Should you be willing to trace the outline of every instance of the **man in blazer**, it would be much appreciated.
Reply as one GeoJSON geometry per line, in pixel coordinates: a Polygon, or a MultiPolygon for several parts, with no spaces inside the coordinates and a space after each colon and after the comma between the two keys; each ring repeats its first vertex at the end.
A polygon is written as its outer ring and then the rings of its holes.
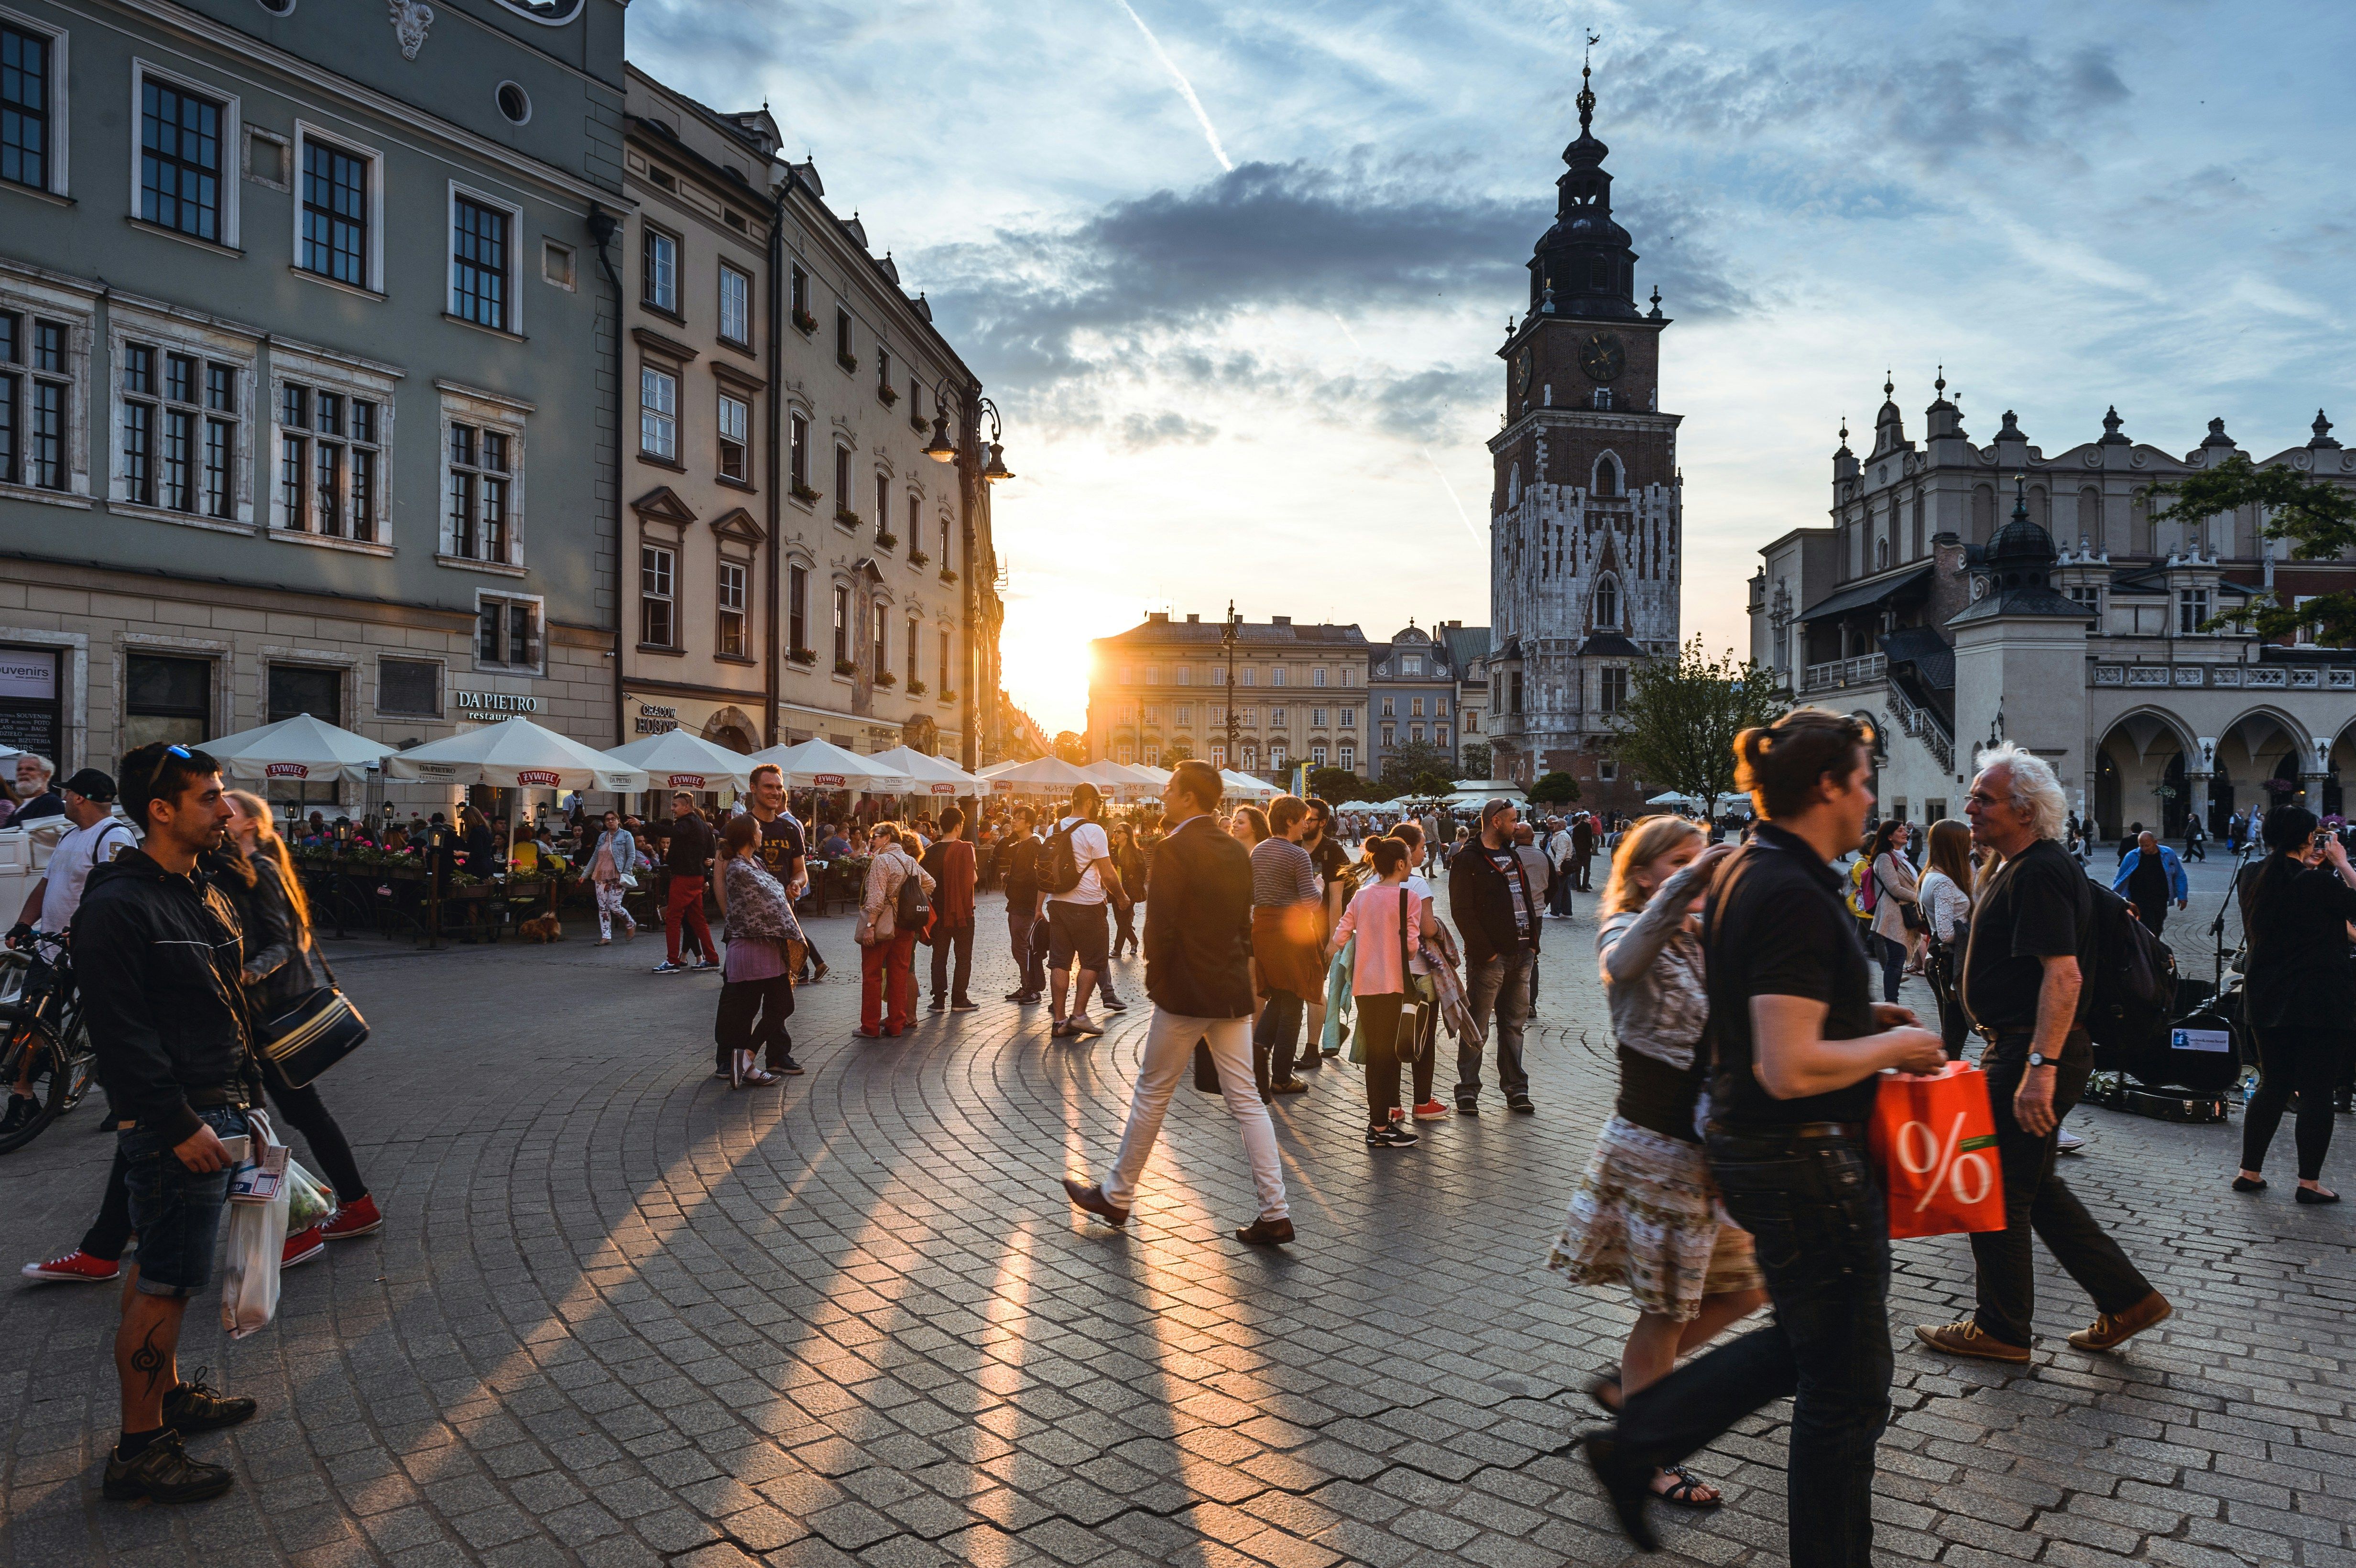
{"type": "Polygon", "coordinates": [[[1062,1186],[1074,1205],[1117,1226],[1128,1222],[1138,1180],[1156,1143],[1169,1102],[1191,1065],[1195,1043],[1207,1040],[1229,1111],[1238,1125],[1253,1172],[1261,1213],[1234,1233],[1248,1243],[1280,1244],[1294,1240],[1273,1124],[1255,1083],[1251,1040],[1253,993],[1249,972],[1252,880],[1249,855],[1211,816],[1224,791],[1218,772],[1205,762],[1180,762],[1164,791],[1166,832],[1152,854],[1143,941],[1147,993],[1154,1006],[1128,1121],[1108,1184],[1096,1187],[1067,1177],[1062,1186]]]}

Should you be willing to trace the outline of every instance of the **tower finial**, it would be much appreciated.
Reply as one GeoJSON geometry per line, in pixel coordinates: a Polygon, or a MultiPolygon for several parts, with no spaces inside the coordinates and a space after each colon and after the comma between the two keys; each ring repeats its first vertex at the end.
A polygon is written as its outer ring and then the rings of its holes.
{"type": "Polygon", "coordinates": [[[1576,101],[1580,112],[1580,120],[1583,135],[1590,130],[1596,100],[1591,89],[1591,56],[1593,45],[1601,41],[1600,35],[1586,33],[1586,49],[1582,66],[1582,86],[1576,101]]]}
{"type": "Polygon", "coordinates": [[[1942,362],[1937,368],[1937,372],[1934,381],[1934,389],[1943,399],[1946,385],[1944,376],[1944,366],[1942,362]]]}
{"type": "Polygon", "coordinates": [[[1891,370],[1886,369],[1884,389],[1886,400],[1894,397],[1894,379],[1891,370]]]}

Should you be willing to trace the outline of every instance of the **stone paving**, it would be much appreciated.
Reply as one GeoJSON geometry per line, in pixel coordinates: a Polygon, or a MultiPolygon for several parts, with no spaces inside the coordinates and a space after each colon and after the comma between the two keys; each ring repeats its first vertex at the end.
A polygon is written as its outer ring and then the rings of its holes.
{"type": "MultiPolygon", "coordinates": [[[[102,1503],[97,1483],[113,1426],[112,1292],[50,1285],[0,1291],[0,1559],[28,1568],[190,1563],[635,1565],[1239,1564],[1614,1563],[1628,1556],[1568,1440],[1593,1421],[1579,1392],[1631,1322],[1615,1293],[1569,1289],[1541,1262],[1611,1096],[1610,1047],[1592,976],[1590,902],[1553,923],[1531,1058],[1538,1115],[1444,1120],[1412,1151],[1364,1150],[1355,1074],[1329,1064],[1277,1111],[1301,1242],[1282,1253],[1247,1252],[1226,1235],[1254,1207],[1238,1143],[1216,1100],[1183,1088],[1127,1232],[1083,1224],[1055,1189],[1066,1169],[1103,1173],[1118,1136],[1148,1011],[1136,1005],[1091,1047],[1046,1040],[1044,1011],[998,1004],[1011,979],[1001,941],[984,940],[974,1014],[929,1016],[900,1041],[853,1040],[854,979],[806,989],[796,1032],[808,1076],[740,1093],[710,1078],[711,978],[650,976],[656,943],[407,952],[339,944],[340,970],[377,1037],[326,1082],[391,1222],[287,1276],[279,1323],[241,1344],[223,1341],[210,1295],[192,1309],[184,1361],[262,1403],[255,1422],[191,1445],[239,1470],[232,1494],[181,1510],[102,1503]]],[[[1959,1237],[1897,1244],[1898,1414],[1880,1451],[1879,1549],[1888,1562],[2356,1564],[2356,1433],[2348,1393],[2356,1268],[2347,1211],[2294,1207],[2285,1168],[2264,1198],[2227,1190],[2237,1128],[2180,1127],[2082,1110],[2072,1185],[2179,1306],[2176,1319],[2115,1358],[2078,1355],[2062,1340],[2092,1309],[2040,1253],[2041,1343],[2027,1371],[1950,1363],[1912,1345],[1908,1325],[1958,1317],[1970,1301],[1969,1254],[1959,1237]]],[[[1781,1561],[1784,1406],[1774,1406],[1696,1461],[1730,1496],[1718,1514],[1662,1516],[1673,1562],[1727,1564],[1781,1561]]],[[[85,1111],[1,1165],[0,1258],[36,1259],[70,1247],[95,1205],[109,1150],[85,1111]]],[[[817,928],[839,965],[857,955],[840,920],[817,928]]]]}

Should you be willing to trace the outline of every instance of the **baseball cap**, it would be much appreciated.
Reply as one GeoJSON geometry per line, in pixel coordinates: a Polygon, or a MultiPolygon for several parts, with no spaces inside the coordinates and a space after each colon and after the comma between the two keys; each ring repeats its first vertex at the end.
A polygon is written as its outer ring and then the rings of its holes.
{"type": "Polygon", "coordinates": [[[78,795],[95,803],[111,804],[116,799],[117,791],[114,780],[109,775],[94,768],[83,768],[63,782],[60,787],[63,791],[78,795]]]}

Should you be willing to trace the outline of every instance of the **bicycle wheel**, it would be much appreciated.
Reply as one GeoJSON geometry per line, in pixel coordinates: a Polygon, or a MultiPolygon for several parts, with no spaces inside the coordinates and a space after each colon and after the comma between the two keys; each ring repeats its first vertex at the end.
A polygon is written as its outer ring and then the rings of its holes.
{"type": "Polygon", "coordinates": [[[95,1083],[95,1056],[89,1034],[78,1009],[69,1014],[63,1049],[64,1072],[53,1075],[48,1102],[49,1116],[54,1121],[77,1106],[95,1083]]]}
{"type": "Polygon", "coordinates": [[[55,1116],[61,1080],[71,1075],[57,1071],[62,1056],[47,1025],[39,1019],[20,1019],[8,1027],[5,1048],[0,1048],[0,1093],[9,1092],[21,1076],[27,1058],[33,1058],[31,1083],[34,1097],[42,1108],[39,1115],[0,1136],[0,1154],[10,1153],[35,1139],[55,1116]]]}

